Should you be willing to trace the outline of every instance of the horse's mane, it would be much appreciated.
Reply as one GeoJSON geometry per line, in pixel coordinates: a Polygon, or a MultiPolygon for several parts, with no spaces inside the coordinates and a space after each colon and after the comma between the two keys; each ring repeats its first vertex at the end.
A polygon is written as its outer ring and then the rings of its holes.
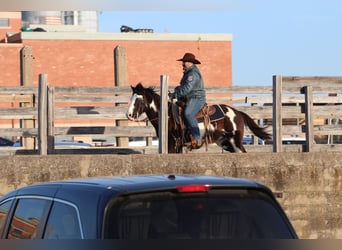
{"type": "Polygon", "coordinates": [[[144,87],[140,82],[135,86],[137,87],[132,87],[132,88],[135,93],[142,94],[145,96],[148,102],[149,103],[150,103],[154,100],[159,107],[160,103],[160,100],[159,95],[156,91],[154,86],[146,87],[144,87]]]}
{"type": "Polygon", "coordinates": [[[148,91],[153,94],[157,94],[157,92],[155,88],[155,86],[149,86],[151,87],[146,87],[145,90],[148,91]]]}
{"type": "Polygon", "coordinates": [[[150,86],[150,87],[145,88],[146,90],[154,94],[157,94],[156,90],[154,86],[150,86]]]}
{"type": "Polygon", "coordinates": [[[136,85],[136,89],[145,91],[150,93],[151,94],[157,94],[158,96],[157,90],[156,92],[155,86],[145,87],[140,83],[142,82],[140,82],[136,85]]]}

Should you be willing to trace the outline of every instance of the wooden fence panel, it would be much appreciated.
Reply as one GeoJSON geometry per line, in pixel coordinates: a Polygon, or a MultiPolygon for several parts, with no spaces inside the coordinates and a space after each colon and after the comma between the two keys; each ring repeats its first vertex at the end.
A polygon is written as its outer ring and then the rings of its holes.
{"type": "Polygon", "coordinates": [[[37,101],[36,94],[37,96],[38,91],[37,87],[29,87],[25,86],[11,87],[6,86],[4,87],[0,87],[0,136],[14,140],[17,138],[28,138],[32,139],[37,138],[38,132],[37,128],[35,128],[34,122],[26,123],[26,127],[23,126],[25,120],[35,121],[38,117],[38,110],[35,106],[37,101]]]}
{"type": "Polygon", "coordinates": [[[106,126],[87,127],[55,127],[55,136],[63,136],[70,135],[74,136],[79,135],[102,135],[120,137],[133,137],[137,136],[150,137],[156,136],[155,129],[151,126],[129,126],[125,127],[113,126],[114,127],[106,126]]]}
{"type": "MultiPolygon", "coordinates": [[[[248,114],[254,119],[269,125],[269,131],[280,140],[284,135],[290,135],[303,137],[308,136],[305,121],[312,120],[310,133],[314,136],[342,136],[342,127],[339,122],[342,116],[342,84],[341,77],[291,77],[277,76],[282,82],[281,88],[277,89],[273,86],[250,86],[210,87],[206,88],[208,103],[223,103],[228,104],[248,114]],[[306,85],[311,87],[310,97],[300,92],[306,85]],[[308,106],[309,99],[312,104],[309,118],[308,114],[308,106]],[[314,124],[318,120],[324,120],[324,123],[314,124]],[[331,97],[329,93],[337,93],[331,97]]],[[[48,127],[46,128],[48,141],[58,136],[81,136],[126,137],[152,137],[156,135],[154,128],[147,122],[135,123],[129,122],[129,126],[119,127],[114,125],[117,120],[127,121],[125,114],[131,93],[131,88],[127,86],[99,87],[69,87],[51,86],[47,103],[51,105],[47,109],[48,116],[47,121],[48,127]]],[[[29,119],[38,120],[38,106],[32,107],[19,107],[18,103],[29,101],[37,103],[38,87],[0,87],[0,121],[7,125],[11,120],[29,119]],[[17,104],[10,106],[12,102],[17,104]]],[[[1,136],[32,137],[38,137],[38,128],[28,128],[10,127],[2,125],[0,129],[1,136]]],[[[335,150],[340,147],[325,146],[314,144],[311,150],[335,150]]],[[[287,150],[287,146],[281,144],[281,139],[275,150],[273,143],[273,152],[280,149],[287,150]]],[[[247,128],[245,135],[251,135],[247,128]]],[[[157,85],[154,90],[161,91],[157,85]]]]}
{"type": "Polygon", "coordinates": [[[39,110],[35,107],[27,107],[29,108],[23,107],[19,107],[21,108],[1,108],[0,111],[0,119],[12,120],[13,119],[37,119],[38,112],[36,111],[39,110]]]}
{"type": "MultiPolygon", "coordinates": [[[[282,100],[283,96],[290,93],[293,95],[304,94],[305,99],[304,103],[297,103],[297,107],[290,107],[294,110],[299,107],[301,109],[300,113],[296,112],[295,113],[299,114],[297,119],[302,119],[304,113],[306,144],[306,151],[313,151],[314,146],[313,141],[315,130],[315,120],[324,119],[334,119],[337,121],[342,118],[341,113],[342,109],[341,102],[341,94],[342,77],[313,77],[281,76],[273,76],[273,86],[274,90],[273,101],[273,138],[274,152],[282,152],[281,139],[283,135],[282,124],[283,119],[288,117],[289,113],[293,111],[286,112],[284,105],[292,106],[282,100]]],[[[337,127],[337,131],[334,135],[338,134],[341,129],[337,127]]]]}

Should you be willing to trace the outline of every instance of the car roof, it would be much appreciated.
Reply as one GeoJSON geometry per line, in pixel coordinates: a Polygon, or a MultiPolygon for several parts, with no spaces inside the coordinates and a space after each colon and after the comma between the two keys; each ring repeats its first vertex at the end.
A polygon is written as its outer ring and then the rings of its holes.
{"type": "Polygon", "coordinates": [[[173,187],[178,185],[191,184],[209,184],[214,185],[237,186],[257,186],[261,184],[250,180],[238,178],[221,177],[213,176],[185,175],[176,175],[171,174],[167,175],[147,175],[133,176],[111,177],[99,177],[80,179],[69,180],[57,182],[61,184],[88,185],[96,185],[101,186],[105,188],[115,188],[122,191],[126,191],[138,189],[142,189],[146,186],[151,187],[149,188],[156,187],[173,187]]]}
{"type": "Polygon", "coordinates": [[[263,185],[254,181],[245,179],[228,177],[209,176],[189,175],[176,175],[171,174],[167,175],[144,175],[116,177],[101,177],[83,178],[70,180],[54,181],[44,183],[36,184],[21,188],[11,192],[5,196],[24,195],[34,195],[36,194],[50,196],[54,196],[57,190],[62,189],[79,190],[83,191],[88,190],[96,190],[100,191],[109,190],[116,193],[123,193],[138,192],[146,190],[168,189],[176,187],[180,185],[207,184],[214,186],[237,187],[258,187],[268,189],[263,185]]]}

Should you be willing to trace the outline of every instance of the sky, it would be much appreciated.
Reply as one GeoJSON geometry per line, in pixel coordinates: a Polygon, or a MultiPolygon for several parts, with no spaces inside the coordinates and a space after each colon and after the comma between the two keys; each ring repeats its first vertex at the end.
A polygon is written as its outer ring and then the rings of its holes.
{"type": "Polygon", "coordinates": [[[227,33],[233,36],[232,46],[233,54],[233,85],[272,85],[272,75],[305,76],[333,76],[342,75],[341,61],[342,57],[342,0],[289,0],[285,1],[275,0],[184,0],[180,1],[174,0],[168,4],[164,1],[144,0],[124,0],[119,2],[126,3],[121,6],[116,5],[113,9],[104,9],[99,16],[99,32],[120,32],[121,25],[126,25],[135,28],[148,28],[153,29],[155,33],[169,32],[174,33],[227,33]]]}

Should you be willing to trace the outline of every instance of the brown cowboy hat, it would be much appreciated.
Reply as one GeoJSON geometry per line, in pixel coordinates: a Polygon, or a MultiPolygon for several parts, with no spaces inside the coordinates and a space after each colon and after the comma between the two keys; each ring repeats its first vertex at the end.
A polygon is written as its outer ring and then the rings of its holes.
{"type": "Polygon", "coordinates": [[[183,57],[183,58],[177,60],[177,61],[190,62],[196,64],[201,64],[201,62],[196,59],[194,54],[190,53],[185,53],[183,57]]]}

